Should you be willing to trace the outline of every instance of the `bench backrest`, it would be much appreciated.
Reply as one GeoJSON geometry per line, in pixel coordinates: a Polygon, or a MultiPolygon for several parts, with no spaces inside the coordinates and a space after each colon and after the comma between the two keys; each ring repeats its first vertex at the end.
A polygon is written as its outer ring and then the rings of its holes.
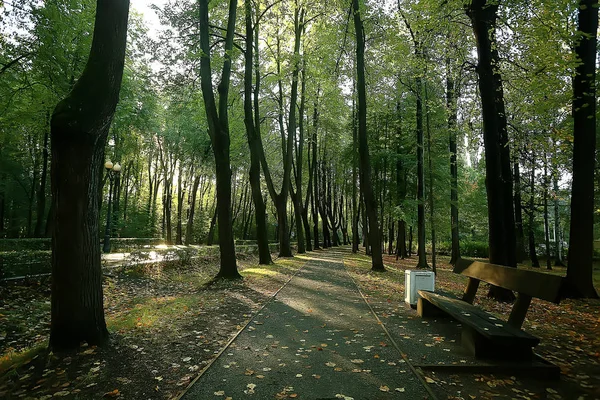
{"type": "Polygon", "coordinates": [[[459,259],[456,264],[453,272],[460,274],[523,294],[555,303],[559,303],[564,278],[556,275],[533,271],[514,268],[493,264],[465,259],[459,259]]]}

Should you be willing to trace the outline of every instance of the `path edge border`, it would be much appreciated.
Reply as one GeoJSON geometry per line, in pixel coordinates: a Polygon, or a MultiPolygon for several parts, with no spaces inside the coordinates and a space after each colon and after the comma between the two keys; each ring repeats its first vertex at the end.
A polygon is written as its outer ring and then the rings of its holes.
{"type": "Polygon", "coordinates": [[[267,305],[271,303],[282,289],[303,269],[309,260],[305,260],[301,267],[267,300],[263,306],[254,313],[247,323],[243,325],[219,352],[200,372],[188,385],[180,394],[173,398],[173,400],[181,400],[188,392],[191,388],[222,355],[238,337],[263,310],[267,305]]]}
{"type": "Polygon", "coordinates": [[[355,280],[346,267],[344,261],[344,257],[342,257],[342,265],[344,269],[356,287],[362,298],[369,308],[371,312],[375,317],[378,323],[381,327],[387,336],[394,347],[411,370],[419,380],[427,392],[431,397],[432,400],[438,400],[437,396],[435,395],[433,391],[425,380],[423,375],[422,370],[416,368],[409,360],[406,354],[400,348],[396,342],[392,337],[382,321],[380,319],[363,293],[360,287],[355,280]]]}

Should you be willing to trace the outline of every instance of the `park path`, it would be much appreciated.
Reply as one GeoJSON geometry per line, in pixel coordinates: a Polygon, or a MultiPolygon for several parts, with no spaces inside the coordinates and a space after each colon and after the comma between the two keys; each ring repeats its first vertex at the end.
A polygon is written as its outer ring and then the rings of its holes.
{"type": "Polygon", "coordinates": [[[431,399],[423,383],[390,340],[343,265],[343,253],[333,250],[309,253],[306,264],[255,317],[196,382],[191,385],[181,399],[284,399],[291,398],[321,400],[329,399],[362,400],[395,399],[431,399]]]}

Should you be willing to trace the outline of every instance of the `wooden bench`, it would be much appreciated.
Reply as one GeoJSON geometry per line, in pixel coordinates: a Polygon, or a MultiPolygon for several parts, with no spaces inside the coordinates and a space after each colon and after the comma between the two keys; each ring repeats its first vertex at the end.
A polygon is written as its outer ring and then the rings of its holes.
{"type": "Polygon", "coordinates": [[[559,304],[564,277],[528,270],[517,269],[483,262],[464,259],[459,259],[452,272],[469,277],[463,297],[460,299],[447,295],[420,290],[417,306],[418,315],[422,317],[438,315],[442,313],[448,314],[462,324],[462,345],[473,355],[478,358],[489,358],[519,360],[530,360],[533,354],[532,350],[539,342],[539,338],[524,332],[521,328],[532,298],[537,298],[559,304]],[[472,304],[481,281],[517,292],[517,299],[506,322],[501,320],[477,307],[472,304]]]}

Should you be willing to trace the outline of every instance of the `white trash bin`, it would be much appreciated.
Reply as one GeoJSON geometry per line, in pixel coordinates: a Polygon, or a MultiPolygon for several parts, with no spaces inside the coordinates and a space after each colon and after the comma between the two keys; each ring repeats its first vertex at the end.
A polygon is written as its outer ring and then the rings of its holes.
{"type": "Polygon", "coordinates": [[[419,297],[418,290],[435,291],[435,275],[433,271],[413,270],[405,270],[405,302],[412,306],[416,306],[419,297]]]}

